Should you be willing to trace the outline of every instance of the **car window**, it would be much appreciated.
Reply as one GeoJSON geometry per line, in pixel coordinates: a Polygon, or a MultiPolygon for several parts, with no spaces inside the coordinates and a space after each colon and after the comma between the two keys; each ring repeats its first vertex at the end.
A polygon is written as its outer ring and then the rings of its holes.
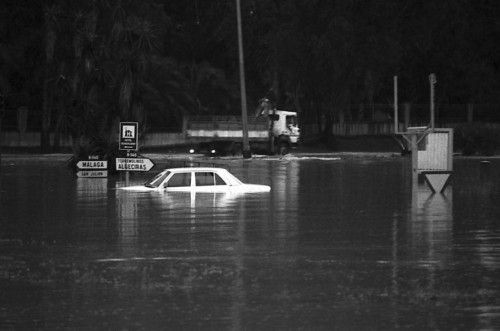
{"type": "Polygon", "coordinates": [[[227,184],[219,175],[215,173],[215,185],[227,185],[227,184]]]}
{"type": "Polygon", "coordinates": [[[196,182],[196,186],[205,186],[214,185],[214,173],[212,172],[199,172],[195,174],[196,182]]]}
{"type": "Polygon", "coordinates": [[[212,172],[199,172],[195,174],[196,184],[196,186],[204,186],[223,185],[227,185],[223,179],[217,174],[212,172]]]}
{"type": "Polygon", "coordinates": [[[166,187],[179,187],[190,186],[191,184],[191,173],[189,172],[187,173],[174,173],[167,183],[166,187]]]}

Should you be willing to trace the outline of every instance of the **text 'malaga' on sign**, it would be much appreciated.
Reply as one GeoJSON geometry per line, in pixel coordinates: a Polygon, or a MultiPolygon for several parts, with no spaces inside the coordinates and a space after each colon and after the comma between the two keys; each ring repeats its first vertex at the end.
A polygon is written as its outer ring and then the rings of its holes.
{"type": "Polygon", "coordinates": [[[119,146],[119,150],[138,150],[138,122],[120,122],[119,146]]]}
{"type": "Polygon", "coordinates": [[[107,169],[107,161],[99,160],[82,160],[77,162],[77,168],[80,169],[107,169]]]}

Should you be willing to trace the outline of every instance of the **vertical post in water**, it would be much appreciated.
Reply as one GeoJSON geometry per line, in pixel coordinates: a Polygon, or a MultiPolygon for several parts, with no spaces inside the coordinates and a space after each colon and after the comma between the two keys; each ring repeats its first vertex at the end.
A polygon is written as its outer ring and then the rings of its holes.
{"type": "Polygon", "coordinates": [[[243,48],[242,33],[241,10],[240,0],[236,0],[237,20],[238,41],[239,57],[240,84],[242,115],[243,144],[243,149],[242,153],[244,158],[250,158],[251,154],[249,145],[248,132],[247,103],[246,105],[246,91],[245,82],[244,63],[243,48]]]}
{"type": "Polygon", "coordinates": [[[411,105],[409,102],[405,102],[407,103],[404,103],[404,131],[406,131],[410,124],[410,115],[411,105]]]}
{"type": "Polygon", "coordinates": [[[412,186],[417,186],[418,182],[418,151],[417,134],[415,134],[417,133],[411,134],[411,153],[412,181],[412,186]]]}
{"type": "Polygon", "coordinates": [[[396,76],[394,76],[394,132],[396,135],[399,131],[398,125],[399,120],[398,119],[398,77],[396,76]]]}
{"type": "Polygon", "coordinates": [[[435,129],[435,101],[434,103],[435,96],[434,85],[437,83],[436,76],[433,72],[429,76],[430,90],[430,125],[431,129],[435,129]]]}

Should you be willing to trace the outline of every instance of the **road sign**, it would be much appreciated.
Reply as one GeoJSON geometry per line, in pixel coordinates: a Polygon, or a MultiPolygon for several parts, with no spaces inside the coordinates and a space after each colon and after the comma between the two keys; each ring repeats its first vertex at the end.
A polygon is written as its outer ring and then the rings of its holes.
{"type": "Polygon", "coordinates": [[[154,164],[150,159],[144,158],[116,158],[116,170],[121,171],[149,171],[154,165],[154,164]]]}
{"type": "Polygon", "coordinates": [[[82,178],[98,178],[107,177],[108,175],[108,171],[106,170],[86,170],[82,171],[78,171],[77,173],[77,177],[82,178]]]}
{"type": "Polygon", "coordinates": [[[423,172],[426,180],[432,191],[436,193],[440,193],[445,189],[451,174],[451,171],[443,172],[445,171],[441,172],[423,172]]]}
{"type": "Polygon", "coordinates": [[[138,150],[138,122],[120,122],[119,150],[138,150]]]}
{"type": "Polygon", "coordinates": [[[137,158],[138,156],[137,152],[135,151],[127,151],[126,154],[126,158],[137,158]]]}
{"type": "Polygon", "coordinates": [[[99,160],[85,160],[77,162],[77,168],[80,169],[107,169],[107,161],[99,160]]]}

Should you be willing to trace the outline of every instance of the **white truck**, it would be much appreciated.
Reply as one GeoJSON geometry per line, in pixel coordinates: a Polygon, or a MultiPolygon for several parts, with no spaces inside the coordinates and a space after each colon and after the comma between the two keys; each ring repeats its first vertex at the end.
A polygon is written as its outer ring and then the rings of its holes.
{"type": "MultiPolygon", "coordinates": [[[[242,148],[242,139],[243,135],[242,126],[242,119],[238,116],[192,116],[184,118],[183,127],[183,132],[186,138],[191,144],[191,152],[203,153],[214,155],[236,154],[241,152],[242,148]]],[[[248,134],[251,150],[255,153],[264,153],[279,152],[281,155],[287,153],[290,148],[297,146],[300,136],[300,131],[297,120],[297,112],[278,110],[273,110],[260,116],[248,118],[248,134]]]]}

